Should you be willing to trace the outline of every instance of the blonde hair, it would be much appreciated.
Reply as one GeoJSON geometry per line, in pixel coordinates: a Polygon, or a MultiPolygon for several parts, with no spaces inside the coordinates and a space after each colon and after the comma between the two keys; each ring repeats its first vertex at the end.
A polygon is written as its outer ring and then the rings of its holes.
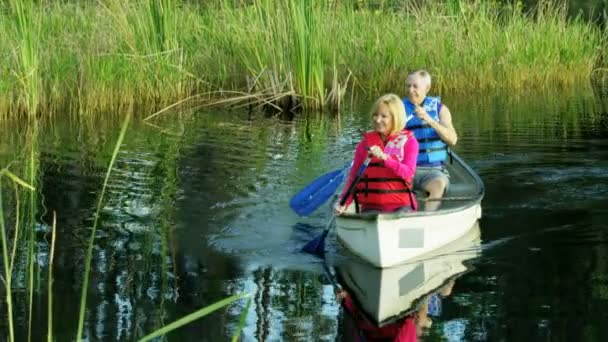
{"type": "Polygon", "coordinates": [[[413,77],[417,77],[421,79],[424,85],[430,88],[431,84],[431,76],[429,72],[423,69],[419,69],[410,73],[407,78],[413,77]]]}
{"type": "Polygon", "coordinates": [[[376,114],[381,104],[385,105],[389,108],[389,112],[392,118],[392,125],[390,133],[393,134],[400,132],[404,128],[405,124],[405,108],[402,100],[397,95],[393,94],[385,94],[376,100],[372,108],[370,113],[372,117],[376,114]]]}

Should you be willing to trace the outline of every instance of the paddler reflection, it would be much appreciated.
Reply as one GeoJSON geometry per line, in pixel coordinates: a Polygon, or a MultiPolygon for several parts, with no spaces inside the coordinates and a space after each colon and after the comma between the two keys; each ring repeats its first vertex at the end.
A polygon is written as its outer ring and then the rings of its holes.
{"type": "Polygon", "coordinates": [[[406,264],[397,267],[381,269],[354,258],[346,258],[335,265],[337,279],[341,286],[336,292],[336,298],[342,308],[340,341],[416,341],[427,332],[433,323],[433,317],[437,317],[441,314],[442,300],[451,295],[457,278],[470,270],[470,262],[479,256],[479,229],[477,225],[466,237],[420,261],[406,264]]]}

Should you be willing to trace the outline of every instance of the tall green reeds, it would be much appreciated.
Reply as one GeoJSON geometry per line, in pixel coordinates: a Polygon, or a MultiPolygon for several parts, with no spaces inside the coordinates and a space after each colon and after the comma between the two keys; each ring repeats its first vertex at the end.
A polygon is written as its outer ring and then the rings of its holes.
{"type": "Polygon", "coordinates": [[[147,3],[148,18],[150,23],[147,26],[151,28],[150,32],[148,35],[151,41],[149,45],[154,46],[153,50],[160,52],[165,52],[177,47],[177,40],[175,28],[176,27],[175,18],[175,5],[172,0],[149,0],[147,3]]]}
{"type": "Polygon", "coordinates": [[[52,342],[54,334],[53,333],[53,280],[53,269],[55,246],[56,236],[57,232],[56,227],[56,214],[57,213],[53,212],[53,219],[51,232],[52,236],[51,241],[51,247],[49,257],[48,281],[47,290],[48,294],[47,305],[47,338],[48,342],[52,342]]]}
{"type": "Polygon", "coordinates": [[[85,260],[85,268],[83,278],[81,293],[80,306],[78,324],[78,328],[76,336],[77,340],[82,340],[82,336],[84,324],[84,319],[87,299],[89,278],[92,256],[93,249],[95,242],[97,226],[101,209],[104,202],[104,196],[112,170],[122,143],[124,139],[130,121],[131,115],[127,115],[124,120],[121,130],[112,155],[106,173],[95,213],[94,220],[88,245],[85,260]]]}
{"type": "Polygon", "coordinates": [[[219,21],[231,27],[230,31],[214,32],[216,39],[230,45],[236,45],[239,58],[236,62],[245,66],[244,75],[248,79],[247,91],[252,92],[268,93],[269,100],[279,102],[281,107],[289,107],[300,104],[310,108],[320,108],[325,105],[326,89],[325,79],[326,69],[323,58],[324,54],[319,20],[324,10],[322,2],[309,0],[291,1],[258,0],[248,8],[235,8],[226,4],[218,10],[224,19],[219,21]]]}
{"type": "Polygon", "coordinates": [[[8,15],[12,21],[12,31],[14,39],[12,49],[16,67],[14,73],[18,81],[19,89],[15,91],[17,93],[18,103],[17,108],[22,107],[28,116],[32,116],[36,115],[40,98],[40,78],[39,53],[38,49],[40,24],[40,9],[36,7],[33,0],[9,0],[10,13],[8,15]]]}
{"type": "Polygon", "coordinates": [[[113,39],[117,46],[117,51],[113,51],[110,59],[119,57],[129,64],[136,74],[134,75],[143,86],[146,91],[136,91],[131,94],[135,100],[149,100],[162,101],[165,92],[175,97],[184,96],[182,81],[184,77],[183,56],[178,43],[177,20],[176,12],[177,6],[173,0],[143,0],[132,2],[128,2],[116,0],[104,0],[100,2],[103,9],[101,14],[108,17],[111,23],[110,29],[113,34],[113,39]]]}
{"type": "MultiPolygon", "coordinates": [[[[28,270],[27,274],[28,302],[28,340],[31,340],[33,320],[34,288],[37,287],[36,281],[35,262],[35,257],[37,254],[37,250],[35,242],[35,228],[37,220],[37,198],[38,193],[35,190],[28,193],[29,200],[28,207],[27,226],[29,234],[27,234],[27,265],[28,270]]],[[[26,163],[26,176],[33,187],[36,187],[39,168],[39,147],[38,143],[39,133],[38,120],[34,117],[28,124],[26,155],[28,159],[26,163]]]]}
{"type": "Polygon", "coordinates": [[[149,112],[186,98],[185,104],[239,95],[242,99],[282,108],[306,107],[317,108],[341,102],[346,90],[374,97],[383,92],[403,92],[403,79],[408,71],[423,67],[431,71],[436,91],[468,94],[472,90],[502,88],[508,91],[524,91],[531,83],[536,87],[562,87],[589,82],[591,77],[602,77],[607,66],[603,51],[608,38],[599,27],[578,18],[568,18],[566,8],[555,1],[547,1],[529,13],[515,3],[474,0],[440,0],[421,2],[386,1],[381,3],[368,1],[349,2],[302,0],[207,1],[203,3],[175,0],[143,0],[131,1],[105,0],[41,5],[32,1],[10,0],[10,11],[0,13],[0,52],[0,64],[6,77],[0,77],[0,113],[74,111],[86,116],[110,110],[119,112],[133,104],[146,106],[140,111],[149,112]]]}
{"type": "Polygon", "coordinates": [[[14,340],[14,327],[13,314],[12,291],[12,265],[9,261],[7,237],[4,220],[4,210],[2,202],[2,193],[1,189],[2,185],[2,181],[0,177],[0,229],[2,248],[3,254],[2,254],[4,270],[4,275],[3,280],[6,291],[6,301],[8,321],[9,329],[8,333],[10,342],[14,340]]]}
{"type": "MultiPolygon", "coordinates": [[[[314,11],[319,11],[317,6],[314,5],[312,0],[305,0],[307,1],[289,2],[289,10],[290,16],[288,17],[292,24],[293,29],[292,33],[293,49],[293,62],[296,67],[293,71],[297,76],[300,93],[305,99],[311,99],[317,102],[315,107],[322,107],[325,102],[325,95],[326,87],[324,77],[325,73],[320,42],[323,38],[319,33],[317,18],[320,16],[314,11]]],[[[307,104],[311,101],[303,101],[307,104]]]]}
{"type": "Polygon", "coordinates": [[[19,241],[20,225],[20,212],[19,210],[20,206],[18,194],[18,187],[23,187],[33,192],[33,187],[5,168],[0,170],[0,237],[2,249],[2,255],[4,270],[3,282],[5,287],[6,295],[6,300],[8,323],[9,327],[8,336],[10,341],[15,341],[15,333],[12,289],[12,282],[17,250],[17,245],[19,241]],[[15,222],[13,232],[13,236],[12,247],[9,247],[9,237],[5,224],[4,213],[4,209],[2,197],[2,181],[3,177],[9,178],[12,182],[14,186],[16,194],[16,211],[15,222]],[[9,254],[9,248],[13,251],[9,254]]]}
{"type": "MultiPolygon", "coordinates": [[[[203,317],[240,299],[248,297],[250,296],[247,294],[238,294],[219,301],[195,312],[179,319],[143,337],[140,341],[141,342],[149,341],[164,335],[173,330],[203,317]]],[[[239,327],[235,333],[233,340],[235,340],[239,335],[243,324],[239,324],[239,327]]],[[[246,306],[248,308],[250,304],[250,298],[246,306]]],[[[246,314],[247,310],[245,310],[242,315],[246,314]]]]}

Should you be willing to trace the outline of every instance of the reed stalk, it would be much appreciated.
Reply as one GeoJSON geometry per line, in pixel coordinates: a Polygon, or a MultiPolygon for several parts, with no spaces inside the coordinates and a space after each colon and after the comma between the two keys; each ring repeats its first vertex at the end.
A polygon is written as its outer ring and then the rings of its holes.
{"type": "Polygon", "coordinates": [[[177,41],[175,33],[175,21],[174,16],[175,10],[173,0],[147,0],[147,8],[149,24],[145,26],[150,28],[150,33],[147,34],[150,41],[151,51],[164,52],[177,48],[177,41]]]}
{"type": "Polygon", "coordinates": [[[236,301],[243,298],[249,297],[249,294],[245,293],[232,296],[219,301],[195,312],[179,319],[157,330],[150,334],[143,337],[139,342],[146,342],[164,335],[182,326],[192,322],[205,316],[236,301]]]}
{"type": "Polygon", "coordinates": [[[246,304],[244,309],[240,316],[238,325],[233,335],[232,342],[238,342],[242,331],[244,327],[246,322],[246,318],[251,306],[253,298],[249,297],[246,304]]]}
{"type": "Polygon", "coordinates": [[[104,202],[104,197],[109,180],[112,171],[127,130],[132,115],[126,115],[124,121],[108,166],[101,191],[99,197],[89,240],[85,261],[85,267],[83,276],[83,280],[81,292],[80,306],[78,324],[78,328],[76,336],[76,340],[82,340],[82,336],[84,323],[86,305],[87,299],[88,287],[92,255],[96,234],[96,230],[101,209],[104,202]]]}
{"type": "MultiPolygon", "coordinates": [[[[27,274],[28,308],[28,341],[31,341],[33,320],[34,287],[36,287],[35,268],[35,256],[37,252],[35,241],[35,230],[37,206],[37,191],[29,191],[29,197],[28,226],[29,230],[27,256],[28,273],[27,274]]],[[[34,118],[30,122],[29,133],[29,160],[27,170],[29,181],[32,186],[36,186],[36,181],[38,174],[38,124],[38,120],[34,118]]]]}
{"type": "Polygon", "coordinates": [[[16,214],[15,227],[13,233],[13,249],[9,258],[9,253],[8,236],[5,224],[4,215],[4,210],[2,196],[2,178],[5,177],[10,179],[15,187],[15,192],[20,187],[33,191],[34,189],[32,186],[11,172],[6,167],[0,170],[0,237],[2,249],[2,253],[4,272],[3,280],[6,291],[7,314],[9,325],[8,337],[10,342],[15,341],[13,312],[12,289],[12,282],[15,259],[16,244],[18,243],[20,222],[19,219],[20,215],[19,210],[20,206],[18,195],[16,198],[16,214]]]}
{"type": "Polygon", "coordinates": [[[57,231],[56,226],[56,212],[53,212],[53,218],[51,234],[52,234],[50,254],[49,255],[48,285],[47,317],[47,342],[53,342],[53,268],[55,248],[55,244],[57,231]]]}
{"type": "Polygon", "coordinates": [[[0,236],[2,247],[4,270],[4,275],[3,279],[6,292],[6,296],[7,316],[9,328],[8,337],[9,335],[9,341],[14,341],[14,328],[13,313],[12,290],[12,275],[11,268],[9,261],[7,237],[4,220],[4,211],[2,199],[2,177],[0,177],[0,236]]]}
{"type": "Polygon", "coordinates": [[[17,62],[18,68],[16,75],[21,86],[20,98],[24,105],[27,115],[31,117],[36,115],[39,101],[40,74],[37,44],[39,43],[40,17],[36,14],[41,12],[35,8],[34,0],[8,0],[11,12],[10,15],[13,20],[13,28],[15,43],[14,50],[14,57],[17,62]]]}

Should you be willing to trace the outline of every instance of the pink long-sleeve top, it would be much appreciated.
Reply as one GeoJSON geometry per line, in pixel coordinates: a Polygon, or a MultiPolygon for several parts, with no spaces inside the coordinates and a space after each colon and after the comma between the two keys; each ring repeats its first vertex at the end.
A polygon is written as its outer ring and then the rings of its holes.
{"type": "MultiPolygon", "coordinates": [[[[384,166],[394,172],[396,177],[400,177],[406,181],[412,181],[416,170],[416,164],[419,148],[419,143],[412,135],[403,146],[403,151],[393,151],[386,148],[386,144],[390,141],[398,137],[398,133],[389,136],[385,142],[384,146],[380,146],[389,157],[384,161],[384,166]],[[404,157],[401,161],[391,158],[389,156],[400,154],[404,157]]],[[[368,156],[368,148],[372,146],[366,146],[366,140],[364,137],[358,144],[355,151],[353,166],[350,170],[346,185],[340,196],[340,200],[344,197],[350,185],[355,178],[358,171],[368,156]]],[[[354,199],[351,194],[345,203],[346,206],[350,205],[354,199]]],[[[397,208],[391,207],[383,207],[379,210],[386,211],[392,211],[397,208]]]]}

